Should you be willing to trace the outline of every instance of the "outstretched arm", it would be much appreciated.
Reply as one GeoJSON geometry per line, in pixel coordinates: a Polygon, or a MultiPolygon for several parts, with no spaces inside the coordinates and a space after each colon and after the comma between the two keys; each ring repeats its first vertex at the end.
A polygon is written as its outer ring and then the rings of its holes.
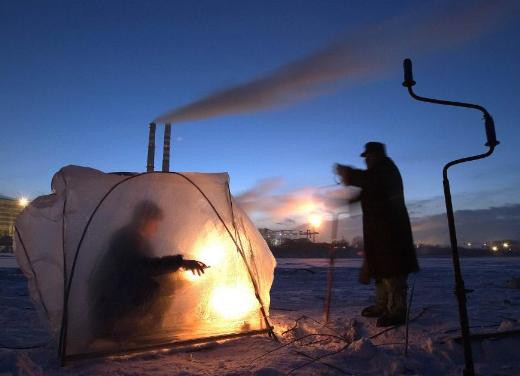
{"type": "Polygon", "coordinates": [[[358,169],[348,166],[339,164],[335,164],[335,167],[334,167],[336,174],[340,176],[342,183],[346,185],[350,185],[359,187],[363,187],[366,183],[367,177],[367,171],[365,170],[358,169]]]}
{"type": "Polygon", "coordinates": [[[142,262],[142,266],[147,269],[150,275],[156,276],[177,271],[183,265],[184,261],[182,255],[172,255],[168,256],[149,258],[145,258],[142,262]]]}
{"type": "Polygon", "coordinates": [[[147,258],[144,262],[144,267],[148,269],[151,275],[155,275],[156,276],[160,275],[174,272],[181,268],[192,271],[193,274],[202,275],[204,271],[208,266],[200,261],[192,260],[184,260],[182,255],[175,255],[171,256],[167,256],[156,258],[147,258]]]}

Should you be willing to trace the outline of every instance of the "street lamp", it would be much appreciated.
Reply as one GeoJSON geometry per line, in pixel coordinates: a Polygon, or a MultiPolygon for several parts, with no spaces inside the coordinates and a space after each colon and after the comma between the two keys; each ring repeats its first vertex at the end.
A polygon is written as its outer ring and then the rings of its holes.
{"type": "Polygon", "coordinates": [[[18,201],[18,205],[23,208],[24,208],[29,204],[29,200],[25,197],[20,197],[18,201]]]}
{"type": "Polygon", "coordinates": [[[322,222],[322,218],[320,215],[316,214],[312,214],[309,218],[309,222],[311,225],[311,226],[315,228],[315,229],[320,227],[322,222]]]}
{"type": "Polygon", "coordinates": [[[322,221],[322,217],[318,214],[314,213],[309,216],[308,220],[308,224],[309,224],[311,228],[306,233],[309,238],[314,242],[316,241],[316,234],[318,234],[317,230],[321,225],[322,221]]]}

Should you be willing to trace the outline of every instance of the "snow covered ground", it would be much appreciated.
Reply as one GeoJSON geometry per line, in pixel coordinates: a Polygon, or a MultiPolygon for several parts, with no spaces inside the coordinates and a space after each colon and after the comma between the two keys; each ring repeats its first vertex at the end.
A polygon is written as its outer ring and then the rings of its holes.
{"type": "MultiPolygon", "coordinates": [[[[60,369],[56,360],[56,347],[40,322],[27,295],[26,282],[11,256],[0,255],[0,375],[18,374],[23,375],[57,374],[74,375],[278,375],[290,373],[296,375],[396,375],[400,374],[441,375],[460,374],[463,362],[462,347],[452,339],[458,335],[458,312],[453,290],[453,275],[450,259],[420,259],[422,270],[416,277],[410,328],[408,356],[403,354],[405,333],[404,327],[382,332],[381,328],[376,328],[373,320],[360,317],[359,311],[372,302],[372,287],[357,284],[357,271],[360,265],[360,260],[338,260],[334,276],[332,319],[328,328],[312,320],[321,321],[327,273],[326,260],[284,259],[279,261],[272,293],[271,318],[285,347],[263,336],[259,336],[218,343],[212,343],[190,351],[171,350],[122,358],[101,359],[77,362],[60,369]],[[306,364],[319,357],[323,357],[317,362],[306,364]]],[[[467,258],[462,260],[466,288],[475,290],[467,296],[472,332],[504,330],[520,328],[520,290],[508,281],[515,277],[520,277],[520,258],[467,258]]],[[[474,342],[473,349],[477,373],[484,375],[520,375],[520,336],[474,342]]],[[[410,286],[415,277],[411,275],[410,286]]]]}

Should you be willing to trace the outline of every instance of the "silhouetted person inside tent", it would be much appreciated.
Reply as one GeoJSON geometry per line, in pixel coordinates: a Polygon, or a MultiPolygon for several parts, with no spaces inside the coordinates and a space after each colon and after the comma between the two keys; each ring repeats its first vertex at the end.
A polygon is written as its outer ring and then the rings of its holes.
{"type": "Polygon", "coordinates": [[[365,145],[365,151],[360,155],[365,158],[367,169],[363,170],[337,164],[335,168],[337,174],[341,177],[344,184],[361,187],[361,194],[350,202],[361,200],[363,216],[364,260],[359,282],[368,284],[371,278],[375,278],[376,294],[376,304],[364,309],[361,314],[366,317],[378,317],[377,326],[401,325],[406,321],[407,279],[408,274],[419,270],[414,246],[409,218],[404,199],[402,179],[399,170],[392,160],[386,154],[385,145],[378,142],[370,142],[365,145]]]}
{"type": "Polygon", "coordinates": [[[152,201],[141,201],[135,208],[131,222],[116,232],[111,240],[109,248],[98,267],[94,271],[89,286],[90,310],[93,333],[96,338],[122,340],[141,334],[147,334],[160,327],[163,315],[169,305],[172,286],[161,285],[158,281],[158,277],[182,269],[190,270],[195,274],[202,275],[207,266],[201,262],[193,260],[184,260],[181,255],[175,255],[160,257],[155,256],[150,240],[156,233],[163,216],[161,209],[152,201]]]}

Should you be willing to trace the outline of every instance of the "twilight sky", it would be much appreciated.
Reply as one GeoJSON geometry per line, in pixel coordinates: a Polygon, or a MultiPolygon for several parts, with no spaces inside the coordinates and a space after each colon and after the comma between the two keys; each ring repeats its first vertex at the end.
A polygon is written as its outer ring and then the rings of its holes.
{"type": "MultiPolygon", "coordinates": [[[[452,170],[452,185],[457,210],[479,211],[520,203],[519,100],[520,74],[520,11],[512,2],[496,2],[496,10],[472,26],[468,20],[467,36],[433,33],[414,43],[402,42],[402,36],[418,34],[422,18],[436,11],[442,19],[479,3],[467,1],[455,9],[444,0],[417,6],[405,1],[367,3],[350,1],[174,1],[19,1],[0,1],[0,40],[2,48],[0,91],[1,156],[0,194],[32,197],[49,192],[51,176],[62,166],[70,164],[86,165],[105,171],[143,171],[146,163],[147,123],[170,109],[187,104],[216,91],[253,80],[332,45],[346,43],[366,60],[355,60],[362,68],[376,63],[377,70],[331,78],[325,86],[299,89],[280,106],[173,124],[172,166],[177,171],[230,172],[233,193],[254,192],[263,200],[283,206],[296,197],[311,195],[320,187],[334,184],[330,166],[335,162],[363,166],[359,155],[365,141],[376,140],[387,143],[389,153],[400,167],[412,216],[423,217],[442,213],[441,166],[449,160],[484,150],[483,124],[477,112],[430,105],[413,101],[402,86],[402,57],[412,57],[418,94],[481,103],[493,114],[501,144],[492,158],[452,170]],[[390,29],[389,37],[375,44],[365,41],[366,31],[382,24],[390,29]],[[409,22],[415,14],[419,21],[409,22]]],[[[254,215],[262,225],[290,218],[292,212],[279,212],[274,219],[262,204],[254,215]]],[[[349,64],[350,55],[346,55],[344,63],[349,64]]]]}

